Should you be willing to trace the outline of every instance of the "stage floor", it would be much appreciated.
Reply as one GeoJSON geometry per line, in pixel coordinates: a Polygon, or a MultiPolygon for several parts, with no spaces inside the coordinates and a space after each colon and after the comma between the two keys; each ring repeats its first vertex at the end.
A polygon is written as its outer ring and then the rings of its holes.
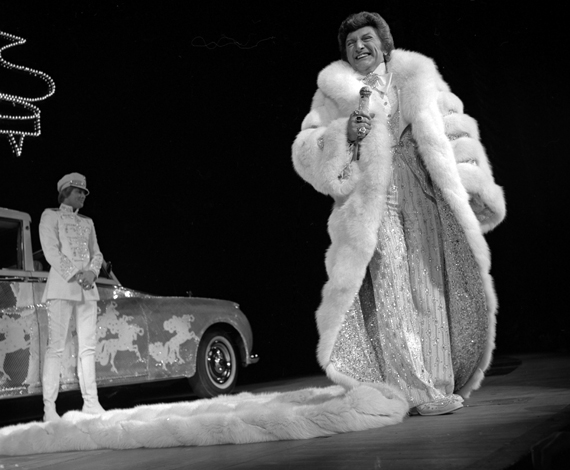
{"type": "MultiPolygon", "coordinates": [[[[481,390],[475,392],[462,409],[450,415],[431,417],[408,417],[401,424],[368,431],[341,434],[323,438],[241,445],[226,445],[205,447],[125,450],[104,450],[11,457],[0,456],[0,469],[38,469],[69,470],[134,469],[138,470],[177,469],[208,470],[229,469],[233,470],[290,469],[328,470],[335,469],[392,469],[397,470],[424,469],[483,469],[488,470],[513,468],[519,470],[531,468],[528,455],[533,444],[555,432],[570,427],[570,354],[541,354],[537,355],[517,355],[496,358],[494,365],[481,390]]],[[[323,375],[241,387],[237,391],[265,392],[294,390],[307,387],[326,386],[331,384],[323,375]]]]}

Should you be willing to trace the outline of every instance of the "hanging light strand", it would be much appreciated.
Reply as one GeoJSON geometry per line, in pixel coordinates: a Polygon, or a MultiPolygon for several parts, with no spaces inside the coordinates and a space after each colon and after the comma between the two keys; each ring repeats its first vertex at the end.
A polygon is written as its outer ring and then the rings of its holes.
{"type": "Polygon", "coordinates": [[[29,112],[23,115],[13,114],[0,114],[0,119],[8,121],[33,121],[33,130],[27,131],[12,129],[6,129],[0,128],[0,134],[6,134],[10,143],[12,150],[16,156],[21,156],[22,152],[24,137],[29,136],[38,136],[41,134],[40,115],[40,109],[31,103],[43,100],[54,94],[55,90],[55,82],[50,76],[43,72],[27,67],[13,64],[5,60],[2,56],[3,51],[11,47],[24,44],[26,40],[14,35],[0,31],[0,37],[7,38],[10,42],[6,45],[0,47],[0,66],[10,70],[17,70],[31,74],[41,79],[48,85],[48,92],[42,96],[30,98],[6,93],[0,91],[0,100],[4,101],[25,109],[29,112]]]}

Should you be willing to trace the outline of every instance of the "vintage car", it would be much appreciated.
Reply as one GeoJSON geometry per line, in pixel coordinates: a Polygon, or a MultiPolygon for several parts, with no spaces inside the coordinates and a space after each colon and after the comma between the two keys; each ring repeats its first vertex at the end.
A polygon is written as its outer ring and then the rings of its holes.
{"type": "MultiPolygon", "coordinates": [[[[98,302],[96,365],[98,387],[114,386],[187,377],[195,394],[203,398],[230,393],[236,384],[239,364],[246,366],[257,362],[257,356],[252,354],[252,332],[249,322],[236,303],[230,301],[190,297],[164,297],[145,294],[122,286],[106,261],[97,281],[100,298],[98,302]]],[[[49,268],[41,252],[32,252],[30,215],[22,212],[0,208],[0,399],[41,394],[41,377],[42,363],[47,343],[47,320],[46,305],[41,302],[49,268]]],[[[72,315],[61,371],[61,390],[74,390],[79,388],[76,372],[77,344],[74,320],[72,315]]]]}

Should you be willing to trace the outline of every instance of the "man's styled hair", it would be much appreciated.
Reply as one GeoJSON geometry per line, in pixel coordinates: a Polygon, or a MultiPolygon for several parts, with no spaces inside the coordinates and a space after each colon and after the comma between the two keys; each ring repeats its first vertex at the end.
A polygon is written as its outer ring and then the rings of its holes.
{"type": "Polygon", "coordinates": [[[346,37],[352,32],[367,26],[374,28],[382,44],[382,50],[386,56],[386,61],[390,61],[390,55],[394,47],[393,39],[388,25],[384,19],[377,13],[371,12],[361,12],[350,15],[342,22],[339,28],[338,37],[338,41],[342,60],[348,62],[346,51],[346,37]]]}
{"type": "Polygon", "coordinates": [[[62,189],[58,196],[58,202],[61,204],[71,193],[74,188],[73,186],[69,186],[63,189],[62,189]]]}

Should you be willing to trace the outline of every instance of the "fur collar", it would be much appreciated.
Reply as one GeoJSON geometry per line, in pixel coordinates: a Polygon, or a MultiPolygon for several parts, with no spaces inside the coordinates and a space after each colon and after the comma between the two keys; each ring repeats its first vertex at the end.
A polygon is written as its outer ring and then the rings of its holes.
{"type": "MultiPolygon", "coordinates": [[[[413,123],[422,110],[427,108],[435,95],[442,91],[449,91],[449,87],[441,77],[433,60],[419,53],[397,49],[392,52],[390,61],[388,65],[388,71],[394,73],[394,82],[400,94],[400,100],[403,105],[400,110],[405,121],[413,123]]],[[[342,115],[348,115],[358,106],[359,92],[362,86],[361,75],[354,71],[348,63],[340,60],[332,63],[323,69],[320,73],[317,80],[318,87],[338,105],[342,115]]]]}

